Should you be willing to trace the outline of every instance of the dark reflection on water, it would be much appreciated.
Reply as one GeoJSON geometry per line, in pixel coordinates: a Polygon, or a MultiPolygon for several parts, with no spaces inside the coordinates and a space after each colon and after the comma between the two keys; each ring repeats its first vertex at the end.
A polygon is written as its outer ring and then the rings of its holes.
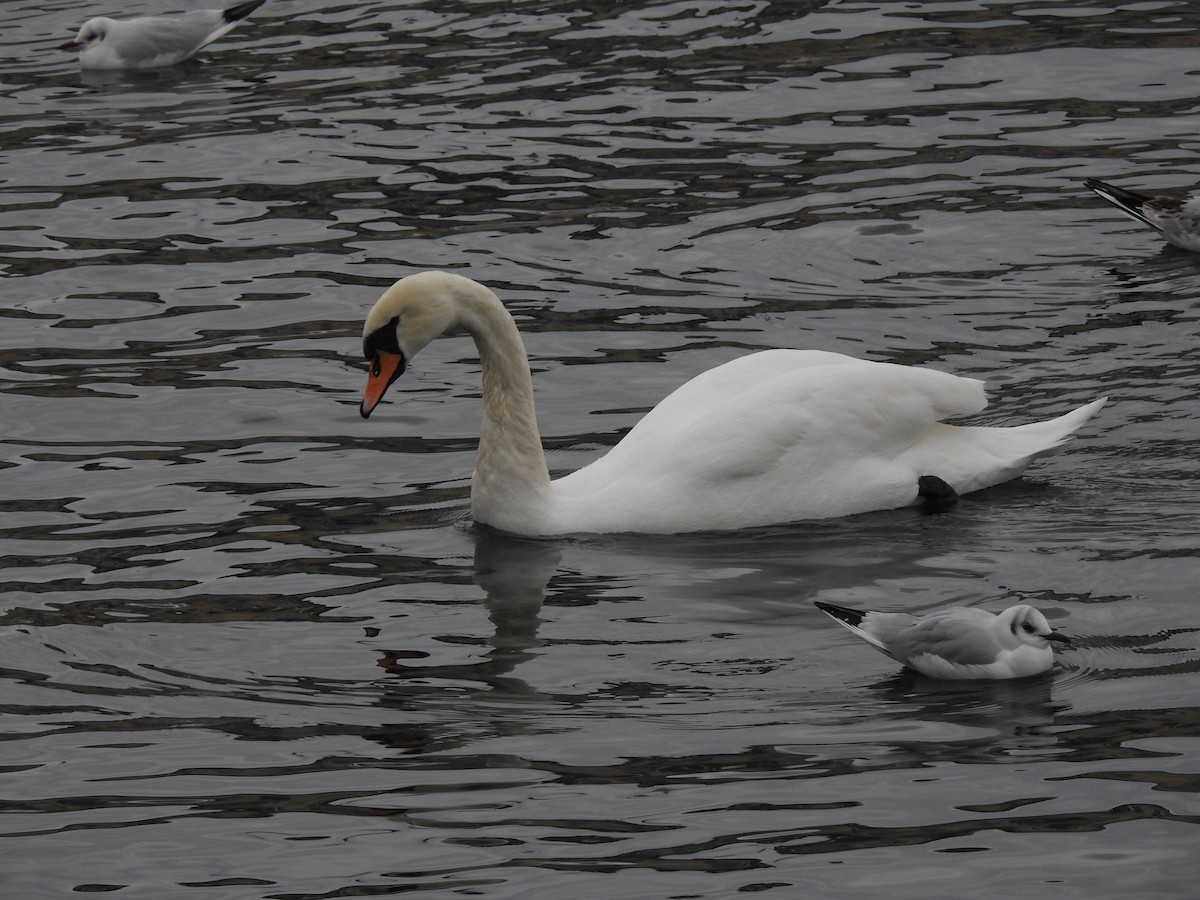
{"type": "MultiPolygon", "coordinates": [[[[84,73],[54,48],[101,8],[17,0],[5,8],[0,168],[0,476],[3,884],[11,897],[298,898],[432,894],[487,896],[969,896],[1178,898],[1193,893],[1198,754],[1196,581],[1197,255],[1171,249],[1081,188],[1084,177],[1182,194],[1195,184],[1194,4],[653,3],[618,7],[273,0],[196,62],[165,73],[84,73]],[[1105,394],[1111,403],[1067,452],[936,517],[905,510],[733,534],[519,541],[471,527],[466,511],[479,412],[478,361],[463,339],[430,346],[370,423],[358,417],[360,318],[383,287],[414,268],[455,268],[494,286],[517,317],[530,352],[550,468],[569,472],[609,446],[670,389],[698,371],[763,346],[815,347],[987,378],[993,423],[1048,417],[1105,394]],[[1032,601],[1075,639],[1049,677],[1010,684],[944,684],[917,679],[830,625],[811,600],[911,611],[1032,601]]],[[[163,11],[139,0],[120,15],[163,11]]]]}

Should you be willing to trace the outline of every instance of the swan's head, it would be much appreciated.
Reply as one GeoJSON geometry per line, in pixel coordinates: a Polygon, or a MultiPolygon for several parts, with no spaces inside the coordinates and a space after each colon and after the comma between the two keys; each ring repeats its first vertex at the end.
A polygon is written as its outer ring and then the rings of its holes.
{"type": "Polygon", "coordinates": [[[1028,605],[1019,605],[1009,608],[1000,614],[998,626],[1010,632],[1015,643],[1029,645],[1039,649],[1048,647],[1051,641],[1070,643],[1068,638],[1052,630],[1047,620],[1041,612],[1028,605]]]}
{"type": "Polygon", "coordinates": [[[360,413],[367,418],[393,382],[403,374],[409,360],[431,341],[445,333],[460,330],[463,326],[464,305],[472,298],[495,297],[487,288],[465,277],[445,272],[429,271],[410,275],[398,281],[383,294],[368,313],[363,332],[363,351],[370,367],[360,413]]]}
{"type": "Polygon", "coordinates": [[[71,49],[80,48],[85,51],[103,41],[107,34],[109,24],[112,20],[102,17],[89,19],[81,28],[76,38],[59,45],[59,49],[71,49]]]}

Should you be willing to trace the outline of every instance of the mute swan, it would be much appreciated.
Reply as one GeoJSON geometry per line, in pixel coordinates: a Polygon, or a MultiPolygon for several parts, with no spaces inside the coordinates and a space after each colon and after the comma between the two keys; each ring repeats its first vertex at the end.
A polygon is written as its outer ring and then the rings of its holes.
{"type": "Polygon", "coordinates": [[[426,271],[400,279],[380,297],[367,316],[362,347],[371,367],[360,410],[366,419],[415,354],[443,333],[464,331],[473,337],[482,363],[483,418],[472,487],[474,520],[508,533],[530,536],[612,532],[666,533],[735,529],[901,507],[916,501],[920,476],[936,476],[964,494],[1016,477],[1030,461],[1059,447],[1105,402],[1100,399],[1054,420],[1013,427],[957,427],[939,423],[943,417],[977,412],[986,406],[982,382],[929,369],[865,361],[827,351],[779,349],[756,352],[704,372],[672,393],[642,419],[605,456],[558,480],[550,480],[535,416],[531,373],[516,323],[491,289],[461,275],[426,271]]]}
{"type": "Polygon", "coordinates": [[[907,614],[862,611],[817,601],[815,605],[829,616],[886,655],[914,670],[931,677],[945,679],[1011,679],[1041,674],[1053,667],[1052,641],[1069,643],[1069,639],[1051,629],[1042,613],[1028,605],[1016,605],[996,614],[977,608],[950,608],[919,617],[907,614]]]}
{"type": "Polygon", "coordinates": [[[1155,229],[1167,243],[1189,251],[1200,252],[1200,197],[1193,197],[1185,201],[1162,195],[1151,196],[1123,189],[1095,179],[1087,179],[1084,185],[1130,217],[1155,229]]]}

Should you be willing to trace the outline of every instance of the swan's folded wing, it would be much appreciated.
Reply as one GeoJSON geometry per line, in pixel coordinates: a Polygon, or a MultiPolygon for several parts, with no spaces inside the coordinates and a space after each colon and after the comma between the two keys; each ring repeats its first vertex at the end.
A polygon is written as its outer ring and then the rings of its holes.
{"type": "Polygon", "coordinates": [[[721,528],[822,517],[906,505],[916,498],[916,475],[891,463],[934,423],[944,416],[976,412],[986,404],[980,382],[932,370],[869,362],[820,351],[775,350],[744,357],[700,375],[676,391],[642,419],[605,457],[556,483],[556,489],[580,504],[590,494],[599,508],[636,507],[657,526],[645,530],[673,530],[684,522],[719,522],[721,528]]]}
{"type": "Polygon", "coordinates": [[[978,412],[987,405],[982,382],[930,369],[866,361],[832,352],[778,349],[751,354],[701,373],[665,398],[636,425],[629,437],[641,431],[663,436],[685,429],[707,432],[736,424],[744,435],[775,432],[804,438],[816,432],[833,436],[865,431],[874,445],[894,447],[897,441],[911,440],[930,425],[945,418],[978,412]]]}
{"type": "Polygon", "coordinates": [[[689,397],[679,410],[675,394],[661,404],[665,421],[658,421],[659,410],[652,411],[629,435],[641,428],[665,438],[671,429],[691,436],[686,446],[707,442],[710,464],[719,465],[719,449],[737,469],[763,471],[780,463],[821,471],[845,463],[894,459],[937,422],[947,417],[975,413],[987,406],[981,382],[934,370],[863,361],[834,354],[818,354],[833,360],[814,364],[808,351],[773,351],[746,358],[760,364],[738,372],[734,363],[714,371],[737,375],[704,397],[689,397]],[[780,366],[788,357],[772,358],[777,354],[792,354],[799,364],[787,369],[780,366]],[[668,409],[674,428],[663,430],[668,409]]]}

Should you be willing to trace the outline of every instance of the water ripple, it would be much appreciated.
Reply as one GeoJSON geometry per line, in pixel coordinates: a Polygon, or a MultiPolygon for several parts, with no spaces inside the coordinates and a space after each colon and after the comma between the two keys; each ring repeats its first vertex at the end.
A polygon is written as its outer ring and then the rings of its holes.
{"type": "MultiPolygon", "coordinates": [[[[1087,176],[1182,195],[1196,182],[1194,52],[1200,17],[1192,4],[661,2],[630,7],[272,0],[192,64],[150,73],[84,72],[56,47],[101,7],[13,0],[0,59],[0,276],[6,288],[0,351],[0,537],[6,786],[1,798],[6,889],[20,898],[108,892],[127,897],[293,898],[463,892],[499,897],[622,892],[633,896],[832,895],[971,896],[1178,898],[1193,890],[1196,769],[1195,466],[1197,264],[1083,189],[1087,176]],[[754,348],[808,346],[986,378],[997,424],[1047,417],[1106,393],[1111,403],[1066,453],[937,517],[898,511],[728,535],[583,537],[551,544],[505,539],[469,525],[469,481],[479,420],[478,359],[464,339],[430,346],[370,423],[359,418],[361,315],[399,275],[424,267],[453,268],[492,284],[516,316],[530,352],[550,467],[557,475],[591,460],[683,379],[754,348]],[[926,682],[830,626],[811,600],[907,611],[1033,602],[1074,639],[1046,678],[994,684],[926,682]]],[[[137,0],[123,14],[165,11],[137,0]]]]}

